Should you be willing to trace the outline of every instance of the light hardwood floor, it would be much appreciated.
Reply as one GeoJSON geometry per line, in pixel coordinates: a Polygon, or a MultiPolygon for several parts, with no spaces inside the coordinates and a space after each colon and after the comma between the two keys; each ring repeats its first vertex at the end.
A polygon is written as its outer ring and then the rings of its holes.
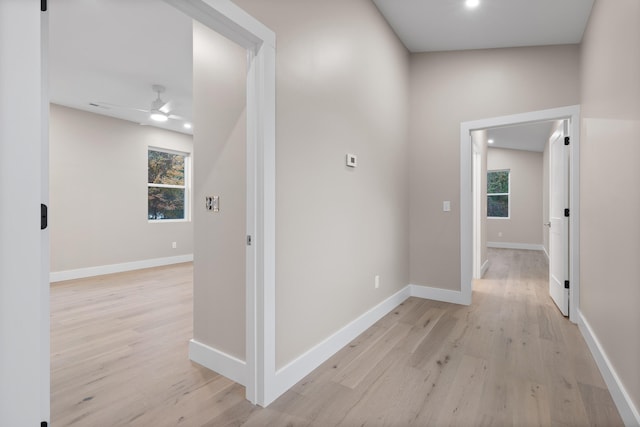
{"type": "Polygon", "coordinates": [[[623,426],[622,422],[579,330],[557,311],[547,293],[547,264],[541,252],[513,250],[490,250],[491,265],[484,279],[474,283],[473,304],[468,307],[410,298],[265,409],[254,407],[244,400],[244,388],[187,360],[187,343],[192,333],[191,306],[191,264],[187,264],[53,284],[52,289],[52,422],[54,426],[413,426],[623,426]]]}

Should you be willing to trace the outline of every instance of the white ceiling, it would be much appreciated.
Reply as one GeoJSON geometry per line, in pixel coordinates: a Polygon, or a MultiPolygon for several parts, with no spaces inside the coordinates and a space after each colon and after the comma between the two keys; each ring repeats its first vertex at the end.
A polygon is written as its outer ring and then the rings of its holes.
{"type": "Polygon", "coordinates": [[[182,121],[170,119],[164,126],[149,122],[148,113],[135,111],[125,108],[108,108],[91,107],[90,103],[109,103],[131,108],[148,109],[157,95],[151,89],[152,83],[166,86],[166,91],[162,96],[163,101],[171,101],[172,112],[191,122],[192,113],[192,19],[160,0],[66,0],[50,2],[49,67],[51,101],[58,104],[146,124],[150,124],[186,133],[182,121]]]}
{"type": "Polygon", "coordinates": [[[373,1],[408,49],[412,52],[423,52],[476,49],[565,44],[576,44],[581,42],[594,0],[480,0],[480,5],[474,9],[467,9],[464,0],[374,0],[373,1]]]}
{"type": "MultiPolygon", "coordinates": [[[[152,84],[163,84],[167,89],[161,98],[172,103],[172,112],[190,121],[192,116],[192,20],[160,0],[63,0],[50,3],[50,93],[52,102],[75,108],[188,133],[179,120],[170,120],[164,126],[149,122],[148,114],[131,109],[148,109],[155,96],[151,89],[152,84]],[[126,108],[107,108],[90,106],[105,103],[120,105],[126,108]]],[[[478,9],[466,10],[463,0],[373,0],[407,47],[414,52],[552,44],[579,43],[594,0],[482,0],[478,9]]]]}
{"type": "Polygon", "coordinates": [[[530,123],[504,127],[488,129],[487,138],[494,141],[489,147],[492,148],[503,148],[530,151],[543,152],[546,143],[550,136],[553,121],[548,121],[544,122],[530,123]]]}

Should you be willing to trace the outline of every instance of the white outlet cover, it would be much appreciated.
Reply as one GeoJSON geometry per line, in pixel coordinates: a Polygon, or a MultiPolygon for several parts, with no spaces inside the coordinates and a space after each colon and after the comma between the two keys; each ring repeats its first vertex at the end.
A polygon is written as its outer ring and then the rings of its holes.
{"type": "Polygon", "coordinates": [[[346,165],[349,167],[353,167],[353,168],[357,167],[357,156],[354,154],[349,154],[349,152],[346,156],[346,165]]]}

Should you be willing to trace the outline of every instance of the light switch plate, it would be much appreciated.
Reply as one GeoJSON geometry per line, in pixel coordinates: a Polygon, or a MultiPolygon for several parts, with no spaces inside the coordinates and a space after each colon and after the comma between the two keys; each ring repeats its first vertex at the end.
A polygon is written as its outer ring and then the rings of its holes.
{"type": "Polygon", "coordinates": [[[443,204],[443,211],[448,212],[451,210],[451,205],[450,201],[444,201],[443,204]]]}
{"type": "Polygon", "coordinates": [[[205,199],[205,206],[207,210],[215,212],[219,212],[219,196],[207,196],[205,199]]]}
{"type": "Polygon", "coordinates": [[[346,165],[353,168],[357,167],[357,156],[353,154],[347,154],[346,157],[346,165]]]}

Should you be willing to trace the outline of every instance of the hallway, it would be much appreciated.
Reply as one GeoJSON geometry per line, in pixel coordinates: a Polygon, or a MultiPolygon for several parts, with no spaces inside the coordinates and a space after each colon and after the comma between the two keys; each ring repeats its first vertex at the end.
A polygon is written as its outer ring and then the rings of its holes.
{"type": "Polygon", "coordinates": [[[92,425],[283,426],[489,426],[526,425],[582,426],[593,425],[622,426],[622,422],[594,362],[576,326],[560,315],[547,293],[547,263],[542,252],[490,248],[490,266],[484,279],[474,283],[473,304],[468,307],[410,298],[265,409],[254,407],[243,399],[244,388],[187,361],[186,346],[191,333],[190,270],[189,264],[57,284],[52,287],[52,408],[54,425],[92,425]]]}
{"type": "Polygon", "coordinates": [[[489,257],[491,264],[484,279],[474,283],[473,304],[468,307],[411,298],[388,315],[268,408],[249,416],[247,425],[272,425],[357,426],[364,425],[415,426],[505,426],[509,425],[576,426],[598,425],[619,426],[623,424],[592,357],[576,326],[562,316],[549,297],[547,278],[548,264],[542,252],[490,248],[489,257]]]}

